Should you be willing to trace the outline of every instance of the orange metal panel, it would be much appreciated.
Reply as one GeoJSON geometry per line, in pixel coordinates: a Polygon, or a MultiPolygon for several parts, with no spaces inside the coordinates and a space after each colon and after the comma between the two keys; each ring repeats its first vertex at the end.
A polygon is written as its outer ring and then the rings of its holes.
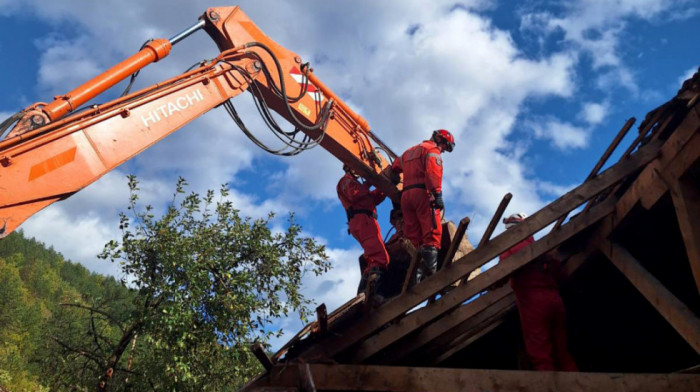
{"type": "Polygon", "coordinates": [[[36,179],[73,161],[75,158],[77,147],[73,147],[31,167],[28,181],[32,181],[36,179]]]}

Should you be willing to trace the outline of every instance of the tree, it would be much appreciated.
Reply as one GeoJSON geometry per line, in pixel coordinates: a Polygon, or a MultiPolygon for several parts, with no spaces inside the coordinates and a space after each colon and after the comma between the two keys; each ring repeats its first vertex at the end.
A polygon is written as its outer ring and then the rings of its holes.
{"type": "Polygon", "coordinates": [[[131,194],[127,214],[122,212],[120,220],[121,241],[109,241],[100,257],[120,264],[135,294],[128,315],[113,316],[103,305],[65,304],[90,315],[83,322],[100,324],[86,329],[101,336],[85,342],[91,347],[77,347],[75,342],[56,341],[65,352],[85,353],[83,359],[102,369],[101,387],[124,385],[127,377],[136,390],[233,390],[259,370],[259,365],[248,349],[255,339],[264,342],[278,332],[267,327],[272,320],[297,312],[305,319],[310,301],[299,291],[303,273],[321,274],[329,269],[325,248],[313,239],[302,235],[301,228],[290,214],[283,229],[272,231],[273,213],[262,219],[243,218],[229,199],[226,185],[221,188],[215,202],[215,192],[209,190],[204,197],[194,193],[185,194],[186,181],[178,180],[172,202],[162,216],[156,217],[152,206],[139,207],[138,181],[130,175],[129,184],[131,194]],[[133,362],[125,354],[131,346],[133,362]]]}

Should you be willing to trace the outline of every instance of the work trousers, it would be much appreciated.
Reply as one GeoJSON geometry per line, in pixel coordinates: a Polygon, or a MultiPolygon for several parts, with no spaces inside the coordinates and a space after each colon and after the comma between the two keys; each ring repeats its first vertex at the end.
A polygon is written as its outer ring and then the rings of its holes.
{"type": "Polygon", "coordinates": [[[349,232],[360,244],[364,251],[363,255],[367,262],[367,268],[378,267],[386,269],[388,266],[389,258],[383,242],[379,225],[376,219],[365,214],[356,214],[349,220],[349,232]]]}
{"type": "Polygon", "coordinates": [[[534,369],[542,371],[578,371],[577,367],[567,348],[567,342],[565,316],[565,307],[557,289],[551,288],[520,288],[515,292],[518,309],[521,321],[522,331],[527,355],[534,369]]]}
{"type": "Polygon", "coordinates": [[[401,206],[404,218],[404,236],[411,241],[413,245],[417,248],[421,246],[431,246],[440,249],[442,232],[441,215],[441,211],[436,209],[431,208],[430,194],[425,189],[417,188],[404,191],[401,198],[401,206]]]}

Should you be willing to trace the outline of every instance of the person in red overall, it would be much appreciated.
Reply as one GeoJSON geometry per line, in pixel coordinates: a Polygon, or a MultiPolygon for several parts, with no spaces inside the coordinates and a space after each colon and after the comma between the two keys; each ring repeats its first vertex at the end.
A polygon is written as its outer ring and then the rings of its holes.
{"type": "Polygon", "coordinates": [[[435,130],[430,139],[408,149],[401,157],[394,160],[392,167],[393,173],[403,173],[403,190],[401,198],[401,207],[404,218],[404,234],[413,244],[417,248],[421,248],[421,262],[417,269],[416,282],[420,282],[424,276],[429,276],[437,270],[437,258],[441,242],[442,229],[441,218],[444,207],[441,184],[443,171],[441,153],[445,151],[451,152],[455,145],[454,137],[446,130],[435,130]]]}
{"type": "MultiPolygon", "coordinates": [[[[578,371],[577,365],[567,348],[567,342],[564,304],[558,290],[557,276],[559,271],[560,264],[559,260],[549,254],[545,254],[514,272],[509,280],[515,295],[520,318],[525,347],[528,357],[535,371],[578,371]]],[[[520,251],[533,243],[535,239],[531,236],[500,255],[498,259],[503,260],[520,251]]],[[[503,222],[508,230],[521,222],[528,216],[522,212],[505,218],[503,222]]]]}
{"type": "Polygon", "coordinates": [[[382,274],[386,272],[389,264],[389,257],[385,248],[377,218],[376,206],[382,202],[386,197],[379,189],[371,190],[367,183],[361,183],[358,178],[347,165],[343,166],[345,173],[337,185],[337,194],[346,212],[348,221],[348,232],[359,242],[363,249],[363,254],[360,261],[362,272],[362,277],[358,289],[358,293],[364,291],[368,281],[372,281],[375,286],[374,291],[378,289],[382,274]]]}

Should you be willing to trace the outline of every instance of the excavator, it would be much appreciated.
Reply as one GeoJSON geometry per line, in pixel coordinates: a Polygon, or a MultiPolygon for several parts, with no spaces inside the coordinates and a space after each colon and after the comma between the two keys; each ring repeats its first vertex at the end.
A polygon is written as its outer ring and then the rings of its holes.
{"type": "Polygon", "coordinates": [[[354,111],[314,75],[313,70],[299,55],[282,47],[263,33],[238,6],[208,8],[195,24],[170,39],[154,39],[145,43],[140,51],[75,89],[47,103],[37,102],[0,123],[0,238],[7,236],[31,216],[51,204],[69,197],[134,156],[213,108],[223,106],[241,129],[256,145],[273,154],[291,156],[318,145],[325,149],[391,198],[398,201],[399,189],[391,177],[390,164],[396,156],[371,130],[366,120],[354,111]],[[206,30],[221,51],[214,60],[204,61],[182,74],[132,93],[127,90],[121,97],[103,104],[87,105],[93,98],[131,76],[130,86],[141,69],[166,57],[173,46],[200,29],[206,30]],[[264,121],[283,144],[284,148],[272,148],[254,136],[241,119],[230,99],[250,91],[264,121]],[[277,122],[270,109],[288,121],[294,128],[285,131],[277,122]]]}

